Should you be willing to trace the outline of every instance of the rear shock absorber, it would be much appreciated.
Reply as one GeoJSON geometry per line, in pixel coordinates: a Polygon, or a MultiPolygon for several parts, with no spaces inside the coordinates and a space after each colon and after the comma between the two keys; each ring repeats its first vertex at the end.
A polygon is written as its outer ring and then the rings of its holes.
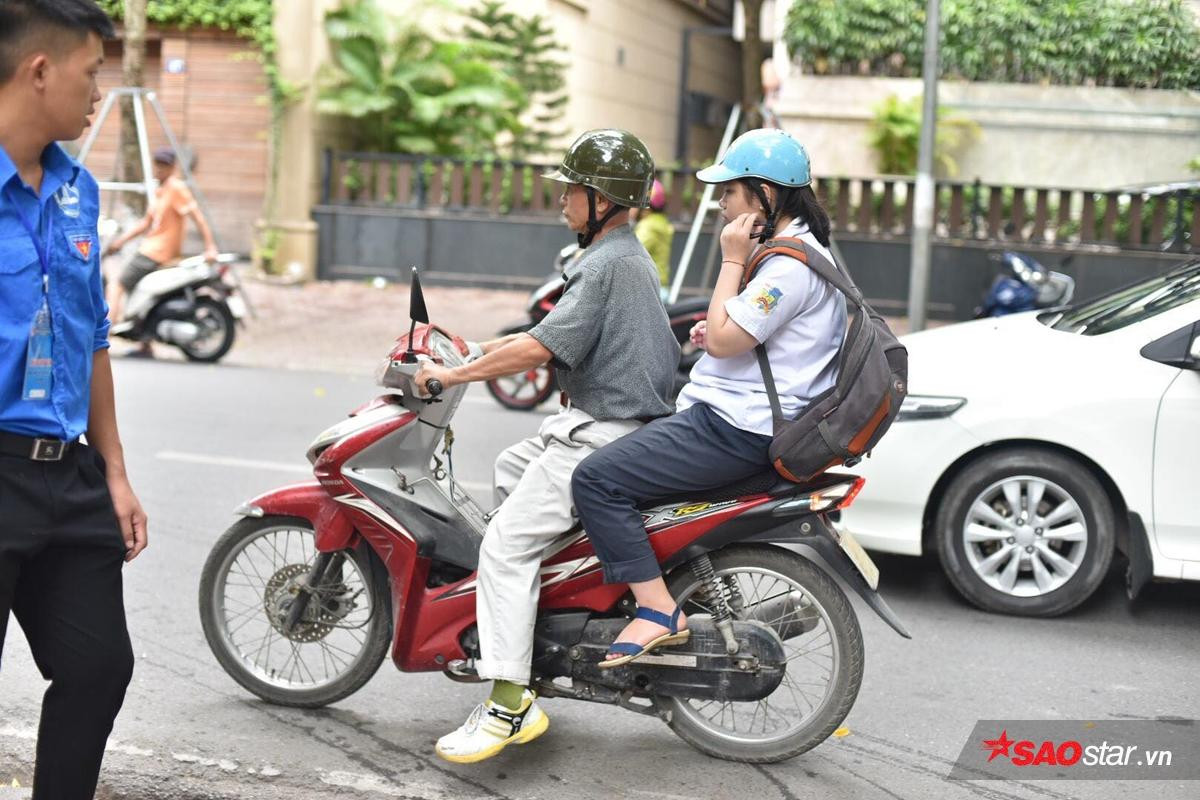
{"type": "Polygon", "coordinates": [[[691,569],[703,586],[703,590],[710,602],[713,623],[724,639],[726,652],[731,655],[736,654],[740,648],[734,633],[731,612],[726,599],[721,580],[716,576],[709,556],[705,554],[692,559],[689,563],[691,569]]]}

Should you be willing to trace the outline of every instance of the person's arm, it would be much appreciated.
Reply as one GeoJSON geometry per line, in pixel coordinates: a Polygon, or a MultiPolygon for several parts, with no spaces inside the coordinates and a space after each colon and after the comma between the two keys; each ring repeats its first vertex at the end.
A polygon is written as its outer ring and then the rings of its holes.
{"type": "Polygon", "coordinates": [[[147,546],[147,517],[128,480],[122,447],[117,427],[113,380],[109,353],[106,347],[95,351],[93,357],[93,370],[90,391],[90,409],[87,433],[88,443],[102,455],[106,463],[106,478],[127,551],[126,561],[133,561],[147,546]]]}
{"type": "MultiPolygon", "coordinates": [[[[445,389],[458,384],[480,381],[486,381],[523,372],[546,363],[554,354],[540,342],[527,333],[520,333],[496,341],[505,343],[489,351],[482,357],[465,365],[448,368],[425,361],[415,378],[415,383],[422,389],[429,378],[439,380],[445,389]]],[[[488,342],[491,346],[497,342],[488,342]]]]}
{"type": "Polygon", "coordinates": [[[127,231],[119,235],[106,246],[104,253],[105,256],[110,255],[119,251],[130,241],[146,232],[152,224],[152,216],[148,213],[127,231]]]}
{"type": "Polygon", "coordinates": [[[704,335],[706,351],[715,358],[726,358],[746,353],[759,344],[758,340],[729,317],[725,304],[739,294],[740,283],[753,246],[750,236],[756,223],[755,214],[746,213],[726,225],[721,234],[722,263],[718,279],[711,298],[704,335]]]}
{"type": "Polygon", "coordinates": [[[198,205],[193,202],[190,216],[200,232],[204,242],[205,251],[204,255],[206,260],[213,261],[217,259],[219,253],[210,227],[203,213],[200,209],[198,205]]]}
{"type": "Polygon", "coordinates": [[[497,339],[479,343],[480,348],[484,354],[488,354],[501,347],[520,338],[524,333],[513,333],[497,339]]]}

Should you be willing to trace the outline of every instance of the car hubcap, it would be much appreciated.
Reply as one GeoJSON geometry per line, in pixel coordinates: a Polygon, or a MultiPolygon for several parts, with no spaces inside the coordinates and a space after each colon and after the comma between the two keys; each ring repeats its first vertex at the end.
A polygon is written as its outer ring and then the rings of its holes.
{"type": "Polygon", "coordinates": [[[1078,571],[1086,552],[1088,532],[1085,517],[1077,501],[1060,486],[1043,478],[1032,476],[1015,476],[1002,479],[983,490],[970,505],[962,531],[963,543],[968,561],[978,577],[993,589],[1017,597],[1035,597],[1053,592],[1069,581],[1078,571]]]}

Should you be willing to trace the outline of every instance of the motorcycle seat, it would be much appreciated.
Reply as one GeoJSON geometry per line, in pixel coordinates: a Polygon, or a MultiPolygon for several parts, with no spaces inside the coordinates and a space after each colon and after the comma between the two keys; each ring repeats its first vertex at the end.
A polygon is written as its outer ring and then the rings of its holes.
{"type": "Polygon", "coordinates": [[[766,494],[774,498],[792,495],[804,495],[854,478],[845,474],[825,472],[810,481],[796,484],[783,478],[771,467],[761,472],[735,482],[710,490],[693,491],[644,501],[638,504],[639,510],[645,510],[665,505],[690,502],[701,502],[716,503],[756,495],[766,494]]]}

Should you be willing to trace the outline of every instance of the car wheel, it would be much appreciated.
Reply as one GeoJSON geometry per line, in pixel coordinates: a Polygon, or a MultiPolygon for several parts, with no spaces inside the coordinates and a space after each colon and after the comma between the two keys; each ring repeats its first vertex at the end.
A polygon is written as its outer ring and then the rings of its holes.
{"type": "Polygon", "coordinates": [[[935,515],[938,552],[944,570],[951,583],[971,602],[987,611],[1030,616],[1052,616],[1062,614],[1086,600],[1103,580],[1111,562],[1116,537],[1112,504],[1099,482],[1082,464],[1064,455],[1037,449],[1010,449],[976,460],[956,475],[949,484],[935,515]]]}

